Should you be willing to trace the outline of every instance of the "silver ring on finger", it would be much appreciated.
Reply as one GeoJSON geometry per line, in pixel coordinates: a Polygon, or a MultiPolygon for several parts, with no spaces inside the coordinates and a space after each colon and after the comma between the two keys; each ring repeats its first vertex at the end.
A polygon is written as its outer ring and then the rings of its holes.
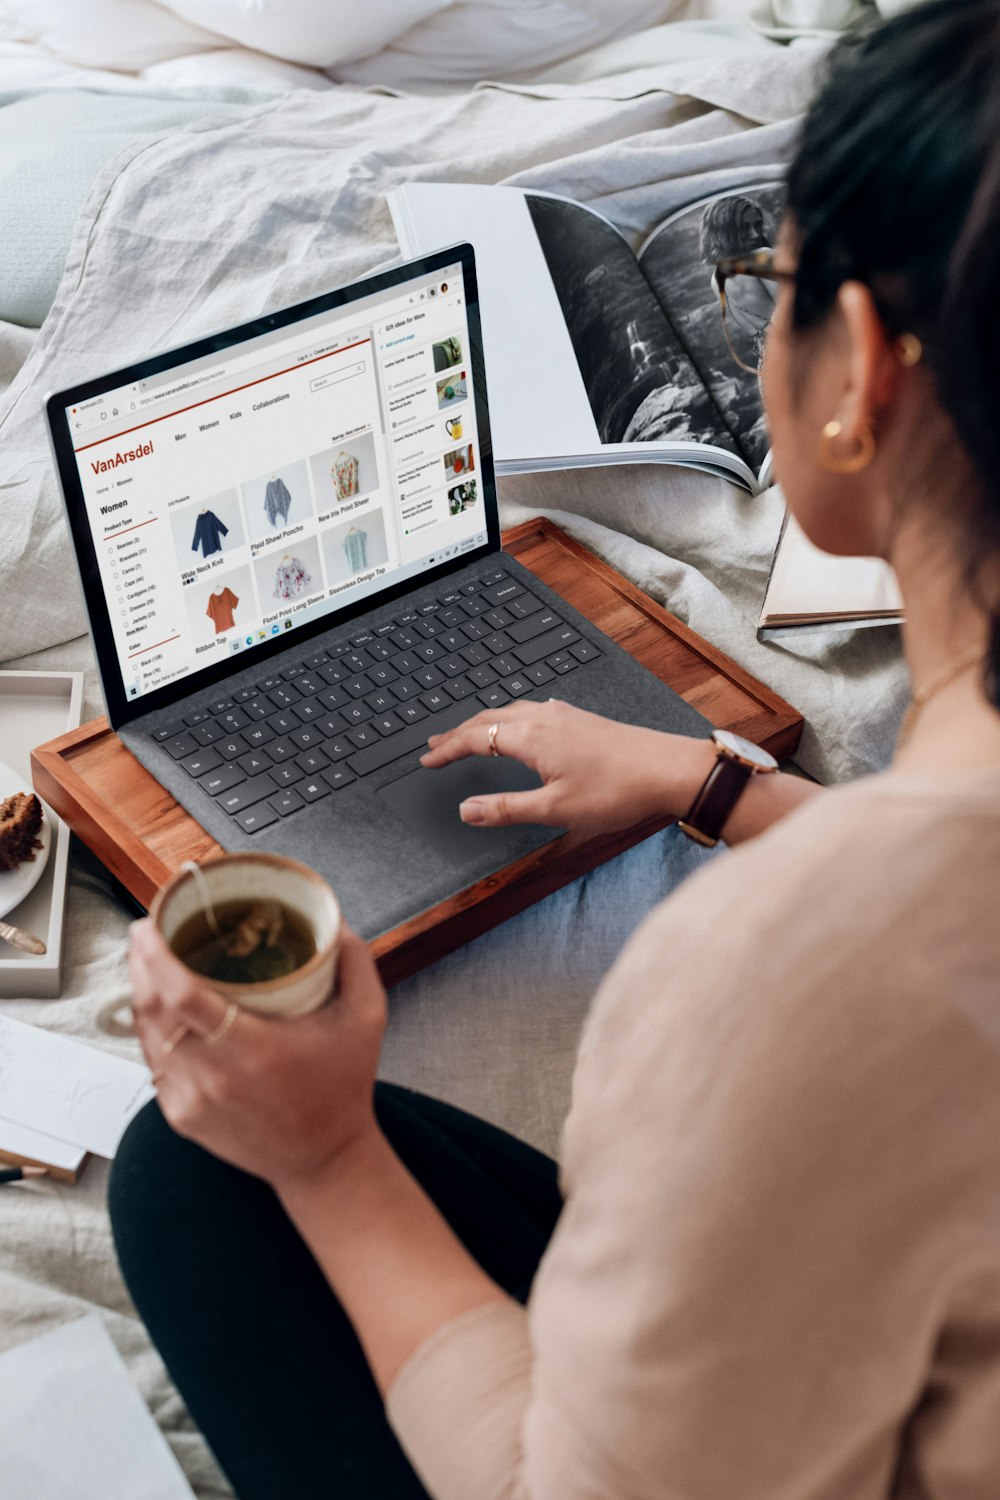
{"type": "Polygon", "coordinates": [[[498,721],[489,726],[488,732],[489,754],[493,757],[499,757],[502,753],[497,746],[497,738],[499,731],[502,726],[498,721]]]}

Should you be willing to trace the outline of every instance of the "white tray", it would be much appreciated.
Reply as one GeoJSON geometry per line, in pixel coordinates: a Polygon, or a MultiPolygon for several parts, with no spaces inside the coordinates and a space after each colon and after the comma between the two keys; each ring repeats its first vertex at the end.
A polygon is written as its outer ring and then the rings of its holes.
{"type": "MultiPolygon", "coordinates": [[[[7,915],[7,921],[39,936],[47,945],[47,954],[38,956],[23,954],[0,941],[0,998],[53,998],[60,994],[66,889],[70,838],[70,829],[43,803],[52,830],[53,846],[45,873],[30,894],[7,915]]],[[[22,672],[0,671],[0,757],[31,784],[30,753],[34,747],[80,725],[83,695],[83,674],[70,672],[22,672]]]]}

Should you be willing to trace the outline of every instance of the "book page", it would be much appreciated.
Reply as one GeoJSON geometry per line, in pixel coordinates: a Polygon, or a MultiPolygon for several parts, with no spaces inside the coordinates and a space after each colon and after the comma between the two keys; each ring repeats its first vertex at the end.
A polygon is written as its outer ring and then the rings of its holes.
{"type": "Polygon", "coordinates": [[[87,1316],[19,1345],[0,1356],[0,1487],[5,1500],[166,1500],[194,1500],[186,1479],[98,1317],[87,1316]]]}
{"type": "MultiPolygon", "coordinates": [[[[726,338],[715,271],[717,260],[774,246],[787,192],[783,182],[760,184],[700,200],[664,221],[647,240],[639,252],[639,264],[710,395],[723,425],[755,474],[760,472],[770,447],[759,380],[736,363],[726,338]]],[[[743,362],[756,369],[774,307],[776,286],[753,277],[733,278],[727,285],[729,337],[743,362]]]]}
{"type": "Polygon", "coordinates": [[[830,619],[879,615],[894,616],[902,612],[903,602],[895,576],[887,563],[878,558],[834,556],[821,551],[809,540],[793,517],[789,516],[777,550],[761,617],[761,626],[788,620],[830,619]]]}
{"type": "Polygon", "coordinates": [[[0,1145],[5,1146],[4,1129],[10,1125],[39,1132],[106,1157],[113,1157],[127,1124],[153,1093],[147,1068],[93,1047],[0,1016],[0,1145]]]}
{"type": "Polygon", "coordinates": [[[523,193],[517,189],[491,186],[410,183],[388,196],[401,249],[410,257],[469,241],[476,251],[490,416],[495,455],[498,460],[590,453],[601,441],[579,367],[523,193]]]}

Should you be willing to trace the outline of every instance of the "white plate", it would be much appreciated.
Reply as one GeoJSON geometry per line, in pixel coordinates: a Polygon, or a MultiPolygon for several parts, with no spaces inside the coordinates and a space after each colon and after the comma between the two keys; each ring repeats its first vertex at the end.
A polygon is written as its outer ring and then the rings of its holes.
{"type": "MultiPolygon", "coordinates": [[[[47,864],[51,847],[51,828],[48,816],[44,812],[40,834],[41,848],[35,850],[34,859],[24,862],[12,871],[0,872],[0,920],[4,917],[29,894],[43,874],[47,864]]],[[[21,776],[5,763],[0,762],[0,802],[15,793],[32,791],[21,776]]]]}

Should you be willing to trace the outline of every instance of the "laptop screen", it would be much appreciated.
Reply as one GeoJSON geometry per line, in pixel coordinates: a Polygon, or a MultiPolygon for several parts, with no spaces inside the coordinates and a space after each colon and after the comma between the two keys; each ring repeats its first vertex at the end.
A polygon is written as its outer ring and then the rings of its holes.
{"type": "Polygon", "coordinates": [[[479,317],[470,322],[471,253],[453,250],[449,262],[437,256],[378,279],[378,289],[365,293],[367,282],[297,310],[299,317],[250,325],[236,341],[157,368],[156,360],[122,373],[126,378],[95,395],[69,391],[62,407],[73,457],[57,442],[60,464],[74,467],[77,550],[84,521],[92,567],[83,573],[93,620],[95,591],[103,594],[102,675],[112,665],[125,703],[141,709],[218,678],[238,659],[307,627],[359,612],[383,592],[482,550],[495,532],[495,499],[483,403],[474,399],[473,362],[479,317]]]}

